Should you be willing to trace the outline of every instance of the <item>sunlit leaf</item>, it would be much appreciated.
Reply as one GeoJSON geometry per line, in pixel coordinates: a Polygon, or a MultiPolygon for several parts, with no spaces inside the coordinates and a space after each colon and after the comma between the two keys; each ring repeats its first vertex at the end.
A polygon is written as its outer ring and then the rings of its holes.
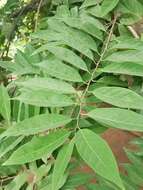
{"type": "Polygon", "coordinates": [[[60,186],[61,181],[61,177],[62,178],[64,173],[71,158],[71,156],[73,149],[74,145],[74,141],[71,141],[70,143],[66,145],[60,150],[56,159],[53,172],[52,177],[52,190],[58,190],[60,186]]]}
{"type": "Polygon", "coordinates": [[[51,154],[53,151],[63,144],[68,137],[69,136],[69,132],[62,130],[61,130],[49,134],[49,135],[38,137],[33,137],[33,139],[29,142],[23,145],[15,151],[12,155],[4,164],[5,165],[17,165],[26,163],[42,158],[43,156],[51,154]]]}
{"type": "Polygon", "coordinates": [[[143,117],[142,115],[129,110],[122,109],[118,108],[98,108],[88,113],[88,116],[99,122],[104,125],[108,127],[118,128],[131,131],[143,131],[142,122],[143,124],[143,117]]]}
{"type": "Polygon", "coordinates": [[[36,106],[43,107],[61,107],[70,106],[74,104],[74,103],[71,99],[71,98],[65,95],[61,94],[59,94],[52,92],[49,91],[49,92],[42,90],[41,91],[35,90],[27,90],[23,92],[22,93],[22,94],[17,97],[13,98],[16,100],[18,100],[24,103],[36,106]]]}
{"type": "Polygon", "coordinates": [[[124,190],[125,189],[121,180],[118,169],[116,161],[111,150],[108,145],[101,137],[97,135],[93,132],[87,129],[82,129],[84,130],[79,130],[76,136],[76,146],[78,151],[80,155],[87,164],[98,174],[104,178],[117,185],[120,189],[124,190]]]}
{"type": "Polygon", "coordinates": [[[37,77],[39,78],[35,78],[29,79],[25,81],[21,82],[19,82],[15,83],[21,86],[25,87],[29,89],[36,90],[44,90],[62,93],[69,94],[75,93],[75,91],[73,87],[69,84],[63,81],[57,80],[58,79],[47,78],[43,78],[37,77]]]}
{"type": "Polygon", "coordinates": [[[64,126],[65,125],[71,121],[71,119],[67,116],[66,116],[59,114],[42,114],[24,120],[15,124],[15,125],[10,128],[8,128],[5,132],[1,134],[0,138],[4,137],[13,136],[26,135],[24,136],[40,133],[50,129],[53,129],[64,126]]]}
{"type": "Polygon", "coordinates": [[[4,118],[6,120],[9,122],[10,122],[11,112],[10,102],[10,98],[8,94],[7,90],[2,84],[0,87],[0,113],[4,118]]]}
{"type": "Polygon", "coordinates": [[[123,108],[143,109],[143,100],[142,96],[141,96],[133,91],[129,89],[118,87],[100,87],[102,88],[97,88],[97,89],[93,91],[93,93],[96,97],[100,99],[104,102],[106,102],[113,105],[123,108]]]}
{"type": "Polygon", "coordinates": [[[59,60],[54,58],[51,58],[45,61],[40,62],[38,65],[42,71],[50,75],[51,76],[61,79],[68,81],[78,82],[82,82],[82,79],[80,75],[77,70],[68,65],[67,65],[63,63],[59,60]]]}

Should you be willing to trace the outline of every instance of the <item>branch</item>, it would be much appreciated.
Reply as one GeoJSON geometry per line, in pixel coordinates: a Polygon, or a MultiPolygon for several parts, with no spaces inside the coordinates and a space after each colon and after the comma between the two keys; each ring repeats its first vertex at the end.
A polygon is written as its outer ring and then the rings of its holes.
{"type": "Polygon", "coordinates": [[[110,31],[106,41],[105,40],[105,44],[103,44],[103,49],[101,53],[100,57],[96,64],[95,68],[91,74],[91,77],[87,84],[87,85],[84,91],[81,96],[80,101],[79,111],[77,115],[77,118],[76,119],[77,121],[76,130],[77,128],[80,129],[79,123],[82,109],[82,104],[83,100],[85,97],[89,89],[91,83],[94,77],[94,75],[103,59],[104,56],[107,50],[112,37],[114,28],[118,17],[118,15],[115,15],[114,17],[110,31]]]}
{"type": "MultiPolygon", "coordinates": [[[[17,10],[10,15],[11,18],[15,18],[19,16],[20,15],[26,15],[28,12],[37,10],[38,6],[39,6],[40,0],[30,0],[32,1],[28,4],[17,10]]],[[[47,2],[45,1],[43,1],[41,5],[42,8],[47,2]]]]}
{"type": "MultiPolygon", "coordinates": [[[[26,16],[30,11],[34,11],[38,10],[38,16],[39,14],[40,9],[41,8],[45,6],[47,4],[47,0],[31,0],[30,3],[24,6],[12,13],[9,17],[13,19],[13,26],[10,32],[10,34],[4,49],[2,52],[0,57],[3,59],[6,56],[8,56],[10,46],[12,39],[13,41],[14,35],[14,34],[16,30],[18,27],[19,20],[20,20],[22,16],[26,16]],[[39,9],[39,4],[40,6],[40,8],[39,9]]],[[[49,3],[51,3],[51,0],[49,0],[48,4],[49,3]]]]}
{"type": "Polygon", "coordinates": [[[37,10],[36,16],[35,19],[35,27],[34,31],[36,31],[38,26],[38,19],[41,7],[42,7],[43,0],[40,0],[37,10]]]}
{"type": "Polygon", "coordinates": [[[128,30],[130,31],[134,38],[139,39],[140,37],[139,36],[132,26],[127,26],[128,30]]]}

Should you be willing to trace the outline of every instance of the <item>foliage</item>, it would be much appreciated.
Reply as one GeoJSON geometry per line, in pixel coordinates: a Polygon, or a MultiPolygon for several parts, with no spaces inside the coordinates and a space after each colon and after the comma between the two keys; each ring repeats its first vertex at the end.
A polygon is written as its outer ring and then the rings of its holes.
{"type": "MultiPolygon", "coordinates": [[[[124,171],[123,173],[122,171],[121,177],[124,183],[126,189],[135,190],[141,189],[143,185],[143,175],[142,171],[143,161],[143,141],[142,137],[138,138],[135,138],[135,139],[131,141],[131,145],[135,146],[136,148],[136,150],[134,151],[129,149],[125,149],[126,154],[130,162],[131,163],[125,163],[120,165],[124,171]]],[[[101,178],[99,178],[99,184],[95,185],[96,184],[91,184],[87,185],[87,188],[91,190],[94,189],[108,189],[106,190],[111,189],[111,188],[110,184],[109,184],[101,178]]],[[[114,186],[113,190],[115,188],[114,186]]]]}
{"type": "MultiPolygon", "coordinates": [[[[111,127],[131,131],[143,131],[142,125],[143,121],[142,111],[143,107],[142,87],[143,65],[142,61],[143,57],[143,44],[141,38],[141,33],[136,32],[136,24],[142,20],[143,8],[143,1],[135,0],[56,0],[51,1],[45,0],[18,0],[9,0],[7,2],[2,1],[0,7],[1,22],[0,31],[1,60],[0,63],[2,76],[0,79],[1,84],[0,89],[0,112],[1,116],[0,131],[0,173],[1,189],[10,190],[28,190],[32,189],[45,190],[49,189],[54,190],[73,190],[82,185],[86,185],[87,189],[109,189],[122,190],[139,188],[135,186],[142,184],[142,179],[136,176],[138,183],[131,187],[121,176],[119,172],[115,157],[107,143],[100,135],[104,131],[111,127]],[[85,164],[89,165],[95,173],[90,175],[81,173],[76,170],[85,164]],[[88,184],[95,177],[98,183],[96,185],[88,184]]],[[[126,167],[130,177],[136,174],[130,165],[126,167]]]]}

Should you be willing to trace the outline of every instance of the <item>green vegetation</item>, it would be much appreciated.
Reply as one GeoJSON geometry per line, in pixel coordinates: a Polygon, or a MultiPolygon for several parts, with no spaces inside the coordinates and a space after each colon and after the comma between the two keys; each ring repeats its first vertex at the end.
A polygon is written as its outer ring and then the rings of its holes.
{"type": "Polygon", "coordinates": [[[126,150],[128,156],[133,164],[127,164],[124,166],[128,175],[120,174],[116,160],[108,144],[100,135],[102,133],[109,128],[118,128],[123,130],[143,132],[143,51],[142,32],[143,4],[143,0],[22,0],[0,0],[0,75],[0,190],[73,190],[82,185],[88,190],[138,190],[140,186],[143,186],[142,157],[142,152],[143,142],[141,138],[133,141],[141,147],[139,152],[132,152],[126,150]],[[78,171],[78,168],[86,164],[93,170],[93,174],[85,174],[78,171]],[[89,183],[92,179],[96,179],[98,183],[94,184],[89,183]]]}

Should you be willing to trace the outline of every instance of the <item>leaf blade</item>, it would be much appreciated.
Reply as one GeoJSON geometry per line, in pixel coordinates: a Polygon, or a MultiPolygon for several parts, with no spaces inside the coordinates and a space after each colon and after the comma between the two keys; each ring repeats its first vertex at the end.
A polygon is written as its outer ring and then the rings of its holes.
{"type": "Polygon", "coordinates": [[[138,64],[132,63],[123,62],[121,63],[112,63],[108,65],[101,69],[99,70],[102,72],[109,73],[124,74],[136,76],[143,76],[143,71],[142,73],[143,67],[143,66],[138,64]]]}
{"type": "Polygon", "coordinates": [[[70,97],[65,95],[52,92],[49,92],[41,90],[42,91],[34,90],[27,90],[23,92],[22,93],[22,94],[12,99],[18,100],[24,103],[36,106],[43,107],[64,107],[73,105],[74,103],[70,97]]]}
{"type": "Polygon", "coordinates": [[[58,190],[60,186],[61,179],[63,176],[68,164],[70,160],[74,145],[74,141],[69,142],[71,143],[65,145],[60,151],[58,154],[57,159],[56,157],[56,161],[55,163],[53,172],[52,177],[52,190],[58,190]]]}
{"type": "Polygon", "coordinates": [[[24,120],[15,124],[13,127],[9,128],[3,133],[0,136],[0,138],[11,136],[16,136],[23,135],[25,136],[32,135],[43,132],[50,129],[54,129],[65,125],[71,121],[71,119],[67,116],[66,116],[59,114],[42,114],[40,115],[34,116],[30,118],[24,120]]]}
{"type": "Polygon", "coordinates": [[[87,114],[89,117],[108,127],[118,128],[131,131],[143,131],[142,122],[143,124],[143,116],[135,112],[128,110],[117,108],[98,108],[94,110],[93,110],[87,114]]]}
{"type": "Polygon", "coordinates": [[[8,121],[9,124],[10,121],[11,110],[10,105],[10,98],[6,89],[2,84],[0,87],[0,113],[4,118],[4,119],[8,121]]]}
{"type": "Polygon", "coordinates": [[[26,80],[27,81],[20,82],[16,82],[16,84],[27,88],[31,90],[49,90],[55,92],[63,93],[67,94],[71,94],[75,93],[75,89],[69,84],[63,81],[57,80],[58,79],[48,78],[43,78],[37,77],[39,78],[34,78],[26,80]]]}
{"type": "Polygon", "coordinates": [[[95,96],[103,101],[116,106],[123,108],[143,109],[143,100],[142,96],[141,96],[133,91],[129,89],[118,87],[100,87],[102,88],[97,88],[97,89],[93,91],[93,93],[95,96]]]}
{"type": "Polygon", "coordinates": [[[97,173],[106,179],[112,182],[122,189],[123,190],[125,189],[123,185],[120,177],[116,161],[111,150],[107,144],[102,138],[91,131],[87,129],[83,129],[85,130],[79,130],[76,136],[76,146],[78,151],[80,155],[87,164],[97,173]],[[90,158],[89,156],[90,154],[90,158]]]}
{"type": "Polygon", "coordinates": [[[71,66],[65,64],[59,60],[54,58],[51,58],[45,61],[43,61],[36,65],[42,70],[42,71],[50,75],[51,76],[61,79],[68,81],[77,82],[82,82],[82,79],[80,75],[76,69],[71,67],[71,66]]]}
{"type": "Polygon", "coordinates": [[[82,59],[70,50],[69,49],[58,46],[50,46],[46,48],[58,58],[69,63],[74,66],[82,70],[87,71],[88,71],[86,64],[82,59]]]}
{"type": "Polygon", "coordinates": [[[46,136],[38,137],[33,138],[31,141],[25,144],[16,150],[10,157],[3,165],[18,165],[34,161],[41,158],[45,155],[51,154],[54,150],[63,144],[68,137],[70,133],[64,130],[59,130],[61,131],[57,131],[46,136]]]}

